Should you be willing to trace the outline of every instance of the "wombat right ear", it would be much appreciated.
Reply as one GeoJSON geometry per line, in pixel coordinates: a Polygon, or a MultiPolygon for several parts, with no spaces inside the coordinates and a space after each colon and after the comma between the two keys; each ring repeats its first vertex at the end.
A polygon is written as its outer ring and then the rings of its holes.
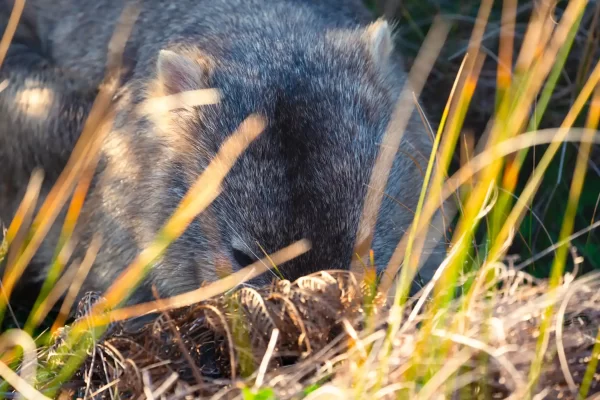
{"type": "Polygon", "coordinates": [[[392,33],[388,22],[382,19],[379,19],[367,27],[365,34],[370,52],[376,64],[379,65],[387,63],[389,56],[391,53],[393,48],[392,33]]]}
{"type": "Polygon", "coordinates": [[[159,82],[165,95],[170,95],[186,91],[202,89],[206,87],[207,68],[194,59],[182,54],[169,50],[160,50],[158,57],[157,66],[159,82]]]}

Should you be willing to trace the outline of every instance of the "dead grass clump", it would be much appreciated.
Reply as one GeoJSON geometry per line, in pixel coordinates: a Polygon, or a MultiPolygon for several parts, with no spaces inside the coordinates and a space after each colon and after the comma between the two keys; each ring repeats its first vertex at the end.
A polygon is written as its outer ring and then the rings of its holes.
{"type": "MultiPolygon", "coordinates": [[[[122,398],[136,398],[149,390],[155,390],[171,380],[163,394],[185,393],[200,395],[214,394],[219,390],[230,385],[232,378],[255,378],[254,370],[263,362],[268,362],[269,371],[314,359],[315,355],[331,350],[331,343],[343,343],[344,321],[357,328],[362,319],[363,291],[351,273],[344,271],[318,272],[293,282],[279,281],[269,288],[259,289],[243,287],[230,294],[165,314],[138,330],[130,330],[128,324],[115,323],[94,350],[80,371],[66,387],[70,390],[100,392],[102,397],[109,397],[112,382],[122,398]],[[275,330],[277,337],[276,347],[265,361],[265,353],[275,330]]],[[[280,390],[301,390],[301,386],[295,386],[303,375],[316,372],[314,367],[292,381],[281,382],[280,390]]],[[[78,312],[81,318],[99,296],[90,293],[79,305],[78,312]]],[[[51,348],[47,353],[48,362],[52,362],[53,352],[51,348]]],[[[298,365],[291,369],[298,373],[298,365]]]]}
{"type": "MultiPolygon", "coordinates": [[[[278,399],[302,398],[310,391],[334,387],[349,398],[357,398],[354,390],[361,384],[363,393],[376,398],[395,398],[403,386],[419,385],[409,379],[407,366],[416,348],[425,345],[437,348],[448,346],[448,357],[438,374],[417,390],[419,397],[428,398],[442,393],[466,395],[470,398],[521,398],[527,391],[529,369],[539,350],[537,344],[543,311],[552,303],[555,307],[541,375],[533,392],[548,398],[574,398],[584,380],[596,340],[596,331],[600,323],[600,280],[596,274],[575,280],[567,279],[554,291],[548,283],[512,269],[502,268],[498,281],[490,295],[481,296],[466,308],[462,302],[452,303],[448,309],[450,325],[462,324],[461,333],[439,326],[434,328],[431,335],[424,337],[419,327],[422,318],[431,318],[431,314],[409,315],[410,309],[405,313],[403,325],[394,338],[391,353],[386,355],[381,352],[390,316],[386,307],[374,307],[381,311],[370,330],[366,321],[365,290],[348,271],[321,272],[294,282],[281,281],[266,289],[241,288],[233,293],[162,315],[139,330],[132,331],[120,323],[113,325],[63,391],[81,398],[166,398],[171,399],[212,396],[219,398],[244,398],[244,391],[250,388],[269,388],[278,399]]],[[[589,382],[589,396],[600,392],[600,370],[596,369],[589,382]]],[[[78,306],[81,318],[96,297],[89,296],[78,306]]],[[[427,369],[435,359],[424,358],[416,368],[427,369]]],[[[50,348],[45,354],[46,362],[53,362],[50,348]]]]}

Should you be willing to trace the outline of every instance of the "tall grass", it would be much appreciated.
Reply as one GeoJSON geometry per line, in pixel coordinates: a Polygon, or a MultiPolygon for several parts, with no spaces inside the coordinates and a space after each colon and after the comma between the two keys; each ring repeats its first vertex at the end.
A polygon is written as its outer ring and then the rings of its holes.
{"type": "MultiPolygon", "coordinates": [[[[377,289],[391,300],[385,330],[377,332],[375,319],[354,341],[365,351],[349,352],[351,368],[343,369],[334,383],[315,388],[307,397],[350,395],[354,398],[372,398],[392,394],[399,398],[432,398],[467,382],[461,368],[481,348],[491,357],[502,357],[487,345],[487,333],[475,341],[468,339],[471,327],[466,317],[481,301],[492,299],[487,310],[492,309],[499,264],[503,263],[546,175],[561,147],[570,142],[580,142],[564,212],[558,216],[561,222],[551,268],[549,295],[555,294],[563,279],[593,144],[600,140],[596,133],[600,111],[600,64],[579,69],[579,84],[572,103],[555,130],[540,130],[541,122],[552,105],[551,99],[579,31],[587,3],[582,0],[570,0],[559,19],[553,19],[556,3],[537,2],[518,54],[514,42],[518,2],[511,0],[502,2],[495,101],[491,119],[474,153],[471,148],[457,172],[450,174],[451,164],[488,55],[482,47],[489,21],[495,9],[493,0],[482,0],[479,6],[472,35],[434,138],[434,150],[424,175],[425,182],[411,227],[402,238],[377,289]],[[449,255],[409,309],[408,290],[422,263],[424,240],[443,201],[459,199],[458,214],[449,245],[449,255]],[[418,315],[421,325],[407,362],[398,370],[393,356],[407,327],[414,325],[418,315]],[[529,148],[547,144],[545,152],[523,181],[529,148]],[[477,248],[477,235],[483,223],[485,249],[477,248]],[[582,130],[574,129],[581,116],[587,114],[582,130]]],[[[311,245],[303,240],[219,281],[190,293],[146,304],[122,308],[123,303],[172,242],[180,236],[195,217],[206,209],[219,193],[222,180],[244,149],[261,134],[265,123],[257,116],[249,116],[223,145],[215,158],[153,240],[121,275],[87,317],[69,327],[67,337],[50,364],[38,366],[31,358],[32,346],[47,346],[64,326],[75,293],[94,258],[101,238],[90,247],[87,257],[64,274],[74,244],[73,233],[97,163],[100,143],[107,133],[114,113],[109,104],[119,75],[120,54],[136,16],[136,10],[128,8],[113,39],[106,80],[67,167],[37,213],[34,213],[43,177],[40,171],[33,175],[25,197],[5,235],[0,257],[6,264],[0,300],[0,320],[6,316],[12,291],[59,213],[71,197],[52,267],[24,328],[5,332],[0,338],[0,374],[4,379],[4,392],[10,385],[27,398],[55,397],[61,384],[69,380],[110,322],[189,305],[220,294],[265,271],[265,265],[276,266],[308,250],[311,245]],[[61,311],[52,327],[34,343],[31,339],[46,315],[66,292],[61,311]]],[[[418,96],[451,30],[447,20],[438,17],[427,33],[421,32],[424,42],[384,141],[394,150],[398,147],[411,111],[415,109],[413,94],[418,96]]],[[[516,398],[532,397],[548,346],[550,323],[556,310],[551,300],[539,329],[538,348],[526,381],[516,382],[516,398]]],[[[379,203],[385,180],[377,181],[390,170],[390,155],[382,150],[373,177],[370,205],[379,203]]],[[[592,357],[578,395],[584,399],[597,366],[597,357],[592,357]]],[[[199,105],[219,101],[213,91],[194,93],[194,102],[199,105]]],[[[240,346],[248,347],[247,333],[242,329],[233,332],[240,346]]],[[[11,24],[0,44],[1,55],[14,30],[11,24]]],[[[368,224],[376,210],[365,210],[361,223],[368,224]]],[[[261,386],[260,379],[245,396],[256,396],[261,386]]],[[[247,365],[243,375],[249,376],[253,366],[247,365]]],[[[595,43],[591,29],[587,43],[595,43]]],[[[20,14],[18,1],[14,13],[20,14]]],[[[362,278],[373,281],[369,273],[362,278]]]]}

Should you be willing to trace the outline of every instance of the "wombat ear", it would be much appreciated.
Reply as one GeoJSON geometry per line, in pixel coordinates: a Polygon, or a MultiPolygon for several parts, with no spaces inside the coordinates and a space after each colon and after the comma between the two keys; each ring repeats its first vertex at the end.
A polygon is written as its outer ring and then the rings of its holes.
{"type": "Polygon", "coordinates": [[[391,29],[387,21],[382,19],[379,19],[368,26],[365,33],[369,50],[376,64],[380,65],[386,63],[393,49],[392,34],[391,29]]]}
{"type": "Polygon", "coordinates": [[[186,55],[169,50],[160,50],[158,57],[157,66],[159,82],[165,95],[170,95],[186,91],[202,89],[206,86],[207,67],[186,55]]]}

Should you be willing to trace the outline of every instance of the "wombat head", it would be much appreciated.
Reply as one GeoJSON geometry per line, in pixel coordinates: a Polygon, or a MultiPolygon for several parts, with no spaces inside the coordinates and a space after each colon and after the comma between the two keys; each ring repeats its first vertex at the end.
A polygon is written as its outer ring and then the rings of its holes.
{"type": "MultiPolygon", "coordinates": [[[[182,142],[178,165],[173,167],[168,194],[181,197],[208,164],[226,138],[251,114],[260,114],[266,119],[266,128],[240,157],[224,181],[222,190],[205,217],[200,217],[167,254],[167,261],[179,265],[185,263],[184,257],[198,259],[195,253],[205,251],[205,263],[197,268],[214,268],[214,258],[226,259],[237,270],[300,239],[309,239],[313,247],[308,253],[281,266],[279,270],[285,279],[292,279],[321,269],[347,269],[352,261],[354,244],[366,240],[368,233],[358,231],[368,185],[384,134],[398,98],[404,76],[392,50],[391,32],[387,22],[379,21],[363,29],[276,36],[247,34],[234,40],[225,37],[211,38],[202,44],[160,51],[157,64],[159,90],[165,95],[206,88],[217,88],[223,96],[219,104],[178,110],[172,113],[165,134],[182,142]],[[213,223],[212,234],[205,233],[208,219],[213,223]]],[[[376,264],[384,266],[411,221],[422,183],[421,171],[426,166],[431,144],[420,122],[410,122],[388,182],[373,242],[376,264]]]]}

